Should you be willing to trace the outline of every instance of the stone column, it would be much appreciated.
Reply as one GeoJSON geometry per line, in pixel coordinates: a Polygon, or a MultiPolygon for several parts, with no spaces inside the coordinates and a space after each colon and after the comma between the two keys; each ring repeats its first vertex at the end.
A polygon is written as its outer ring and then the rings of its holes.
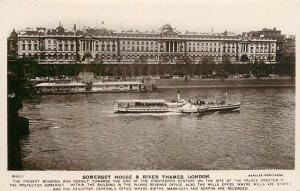
{"type": "Polygon", "coordinates": [[[223,43],[221,43],[220,47],[221,53],[220,51],[221,57],[222,60],[223,52],[223,43]]]}
{"type": "Polygon", "coordinates": [[[175,52],[175,42],[173,42],[173,52],[175,52]]]}
{"type": "Polygon", "coordinates": [[[157,57],[157,61],[159,62],[160,53],[160,49],[161,43],[159,41],[157,45],[158,45],[157,54],[158,52],[157,57]]]}

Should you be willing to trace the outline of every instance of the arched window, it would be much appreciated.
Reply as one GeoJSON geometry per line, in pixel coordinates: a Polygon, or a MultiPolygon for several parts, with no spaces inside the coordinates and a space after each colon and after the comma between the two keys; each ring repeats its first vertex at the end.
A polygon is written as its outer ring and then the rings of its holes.
{"type": "Polygon", "coordinates": [[[45,59],[45,54],[43,52],[41,55],[41,59],[45,59]]]}

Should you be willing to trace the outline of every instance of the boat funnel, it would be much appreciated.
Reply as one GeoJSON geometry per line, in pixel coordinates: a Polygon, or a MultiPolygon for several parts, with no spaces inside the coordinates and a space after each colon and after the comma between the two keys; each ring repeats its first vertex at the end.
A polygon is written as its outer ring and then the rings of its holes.
{"type": "Polygon", "coordinates": [[[180,91],[177,91],[177,101],[180,102],[181,102],[180,91]]]}

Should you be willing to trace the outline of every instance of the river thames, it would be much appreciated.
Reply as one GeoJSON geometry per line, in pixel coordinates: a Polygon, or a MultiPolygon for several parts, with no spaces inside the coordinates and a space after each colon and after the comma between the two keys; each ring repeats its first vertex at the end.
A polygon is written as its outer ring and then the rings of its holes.
{"type": "Polygon", "coordinates": [[[21,141],[21,145],[23,166],[25,170],[240,170],[273,169],[295,169],[295,87],[273,87],[271,88],[206,88],[184,89],[170,88],[158,93],[114,93],[92,94],[48,95],[38,96],[24,102],[24,105],[19,114],[30,119],[30,135],[21,141]],[[226,91],[228,101],[241,101],[241,112],[219,113],[213,113],[204,115],[176,114],[172,113],[164,114],[113,114],[114,100],[121,99],[158,99],[175,100],[177,90],[181,90],[181,97],[188,99],[216,99],[225,97],[226,91]]]}

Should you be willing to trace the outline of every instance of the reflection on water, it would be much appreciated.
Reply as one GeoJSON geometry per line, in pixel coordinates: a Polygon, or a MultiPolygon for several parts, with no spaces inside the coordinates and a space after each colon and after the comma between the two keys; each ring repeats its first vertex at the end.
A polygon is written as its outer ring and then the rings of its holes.
{"type": "Polygon", "coordinates": [[[200,99],[211,99],[224,98],[225,92],[228,92],[228,101],[241,101],[241,112],[223,113],[214,113],[207,115],[187,115],[170,113],[164,114],[113,114],[113,101],[119,99],[145,99],[149,98],[176,99],[176,89],[169,89],[159,93],[138,93],[134,94],[126,93],[66,95],[54,95],[40,96],[26,103],[20,113],[30,119],[30,128],[31,134],[22,143],[24,169],[37,170],[171,170],[189,170],[264,169],[294,169],[295,139],[295,88],[241,88],[213,89],[181,89],[182,98],[200,99]]]}

